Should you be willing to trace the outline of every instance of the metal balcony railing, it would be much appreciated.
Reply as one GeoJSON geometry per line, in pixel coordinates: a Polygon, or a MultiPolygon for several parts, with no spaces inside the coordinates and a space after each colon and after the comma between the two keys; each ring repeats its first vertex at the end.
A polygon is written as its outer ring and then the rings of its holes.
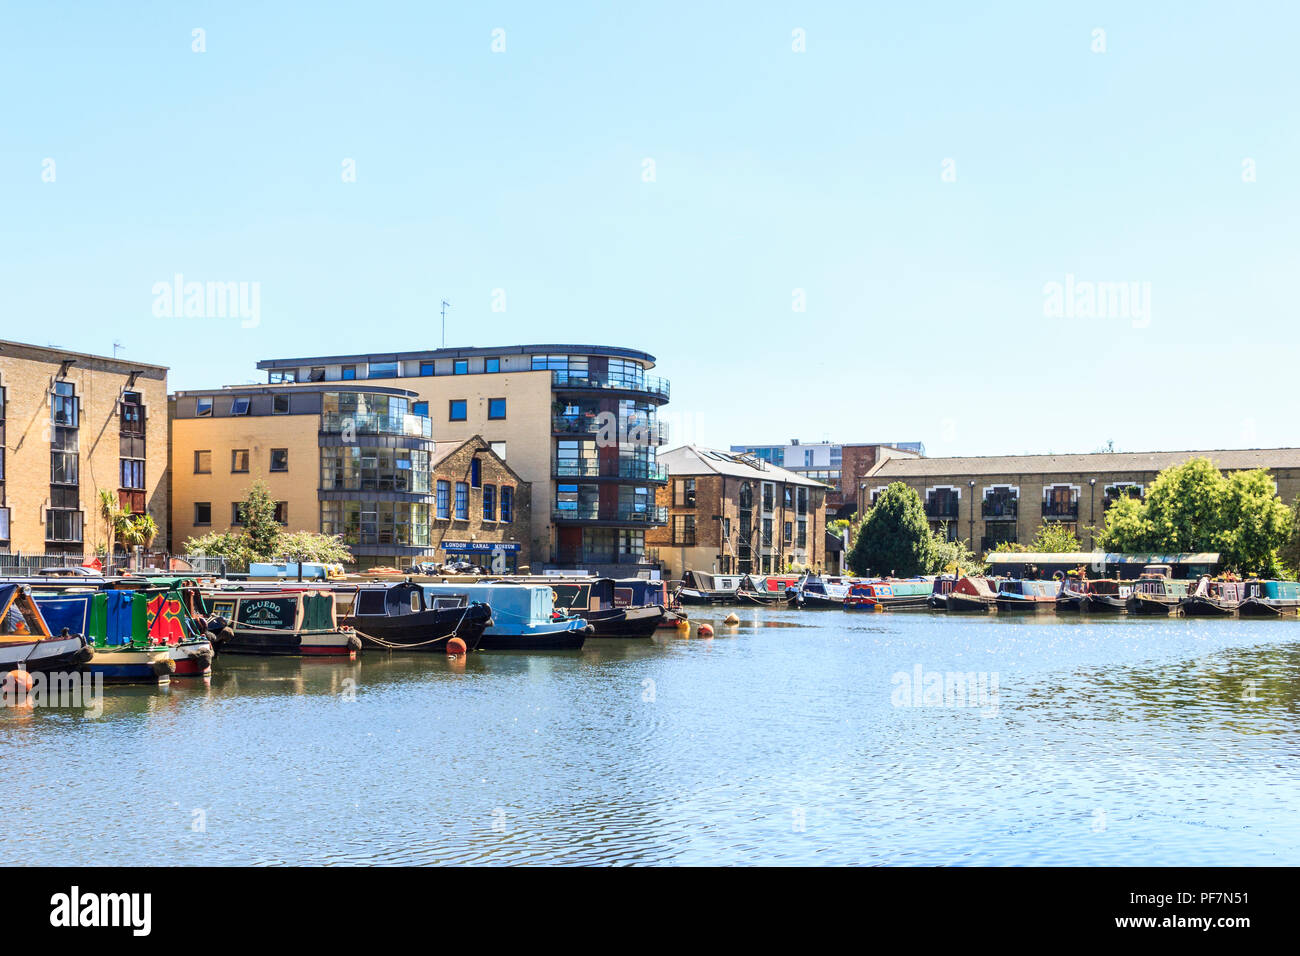
{"type": "Polygon", "coordinates": [[[958,502],[944,500],[938,501],[932,500],[925,503],[925,514],[931,520],[956,520],[958,516],[958,502]]]}
{"type": "Polygon", "coordinates": [[[663,524],[667,522],[667,508],[663,506],[629,507],[619,507],[592,505],[568,508],[557,506],[552,510],[552,519],[556,521],[576,521],[663,524]]]}
{"type": "Polygon", "coordinates": [[[431,438],[431,422],[428,417],[409,414],[397,415],[383,415],[372,413],[324,413],[321,422],[321,432],[328,434],[352,433],[364,435],[389,435],[431,438]]]}
{"type": "Polygon", "coordinates": [[[614,422],[602,415],[592,414],[554,415],[552,419],[552,434],[570,436],[599,436],[607,434],[611,442],[636,446],[661,446],[668,442],[668,428],[666,422],[640,418],[614,422]]]}
{"type": "Polygon", "coordinates": [[[632,375],[616,372],[592,372],[576,373],[563,370],[554,370],[552,376],[553,388],[562,390],[573,389],[607,389],[639,392],[654,396],[666,401],[670,398],[670,384],[667,379],[648,375],[632,375]]]}
{"type": "Polygon", "coordinates": [[[579,549],[559,550],[556,554],[557,563],[577,565],[591,564],[634,565],[648,565],[657,564],[659,560],[659,552],[657,548],[648,548],[640,552],[619,552],[588,549],[579,549]]]}
{"type": "Polygon", "coordinates": [[[556,459],[553,464],[553,476],[559,478],[615,478],[663,482],[667,480],[667,470],[661,466],[639,461],[605,461],[594,459],[556,459]]]}
{"type": "Polygon", "coordinates": [[[1018,516],[1018,499],[1013,499],[997,501],[985,499],[982,503],[981,510],[982,517],[986,519],[993,519],[1000,518],[1013,519],[1018,516]]]}
{"type": "Polygon", "coordinates": [[[1079,511],[1078,502],[1044,501],[1042,505],[1042,515],[1044,519],[1061,520],[1077,520],[1079,511]]]}

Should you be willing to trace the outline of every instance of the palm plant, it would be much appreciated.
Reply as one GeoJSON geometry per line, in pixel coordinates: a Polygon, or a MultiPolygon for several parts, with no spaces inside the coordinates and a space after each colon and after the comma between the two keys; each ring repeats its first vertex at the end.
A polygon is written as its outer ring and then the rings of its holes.
{"type": "Polygon", "coordinates": [[[97,502],[99,515],[105,523],[107,557],[111,560],[117,540],[116,530],[118,525],[118,519],[121,514],[118,498],[114,493],[106,489],[101,489],[98,493],[97,502]]]}
{"type": "Polygon", "coordinates": [[[140,537],[141,542],[147,551],[150,547],[153,541],[158,535],[160,530],[155,520],[151,514],[145,513],[135,518],[135,525],[140,537]]]}

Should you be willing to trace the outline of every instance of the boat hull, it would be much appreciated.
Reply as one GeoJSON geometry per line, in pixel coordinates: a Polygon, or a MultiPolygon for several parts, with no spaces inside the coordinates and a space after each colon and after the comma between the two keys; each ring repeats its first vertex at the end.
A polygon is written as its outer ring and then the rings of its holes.
{"type": "Polygon", "coordinates": [[[994,599],[954,592],[947,595],[945,599],[945,607],[948,612],[964,612],[987,613],[994,608],[994,599]]]}
{"type": "Polygon", "coordinates": [[[458,637],[465,642],[467,650],[472,651],[480,647],[484,631],[492,622],[491,609],[485,604],[472,604],[462,607],[432,609],[399,615],[371,615],[347,617],[341,623],[354,629],[363,647],[369,649],[409,652],[443,652],[450,638],[458,637]]]}
{"type": "Polygon", "coordinates": [[[514,634],[501,634],[485,633],[478,646],[481,650],[521,651],[564,650],[581,649],[592,629],[590,624],[578,629],[567,629],[545,630],[514,634]]]}
{"type": "Polygon", "coordinates": [[[651,636],[658,628],[666,613],[664,608],[657,606],[642,606],[644,607],[621,608],[592,612],[579,613],[593,627],[592,638],[642,638],[651,636]]]}
{"type": "Polygon", "coordinates": [[[1238,608],[1239,615],[1243,617],[1266,618],[1279,618],[1285,616],[1296,616],[1300,611],[1300,602],[1284,601],[1253,597],[1245,599],[1238,608]]]}
{"type": "MultiPolygon", "coordinates": [[[[807,608],[830,609],[844,609],[844,599],[825,595],[806,592],[801,592],[801,600],[799,606],[807,608]]],[[[796,606],[792,602],[791,606],[796,606]]]]}
{"type": "Polygon", "coordinates": [[[0,645],[0,670],[24,669],[32,673],[74,670],[91,658],[91,651],[84,638],[78,635],[47,637],[28,641],[6,642],[0,645]]]}
{"type": "Polygon", "coordinates": [[[155,646],[148,648],[96,648],[93,658],[85,668],[90,674],[100,676],[106,684],[168,684],[176,669],[176,662],[172,659],[170,649],[155,646]]]}
{"type": "Polygon", "coordinates": [[[683,605],[706,606],[730,603],[735,600],[737,592],[733,591],[706,591],[697,589],[681,588],[676,593],[677,600],[683,605]]]}
{"type": "Polygon", "coordinates": [[[1127,609],[1126,599],[1117,596],[1089,594],[1085,596],[1081,610],[1088,613],[1109,613],[1114,614],[1125,613],[1127,609]]]}
{"type": "Polygon", "coordinates": [[[1209,617],[1228,617],[1235,616],[1238,606],[1234,603],[1227,603],[1200,596],[1192,596],[1182,599],[1179,603],[1180,613],[1186,616],[1209,617]]]}
{"type": "Polygon", "coordinates": [[[996,606],[999,612],[1020,613],[1043,613],[1056,611],[1056,602],[1055,598],[1038,600],[1017,599],[1003,596],[996,599],[996,606]]]}
{"type": "Polygon", "coordinates": [[[226,637],[218,645],[219,653],[226,654],[260,656],[336,656],[354,658],[361,645],[360,639],[351,631],[308,633],[267,629],[252,630],[238,627],[221,632],[226,637]]]}
{"type": "Polygon", "coordinates": [[[1169,598],[1161,598],[1143,594],[1133,594],[1127,600],[1126,605],[1130,614],[1149,616],[1175,616],[1179,614],[1179,604],[1177,599],[1169,598]]]}
{"type": "Polygon", "coordinates": [[[194,677],[206,677],[211,675],[211,666],[214,655],[212,645],[206,640],[179,643],[170,647],[169,654],[174,664],[174,676],[179,678],[194,677]]]}

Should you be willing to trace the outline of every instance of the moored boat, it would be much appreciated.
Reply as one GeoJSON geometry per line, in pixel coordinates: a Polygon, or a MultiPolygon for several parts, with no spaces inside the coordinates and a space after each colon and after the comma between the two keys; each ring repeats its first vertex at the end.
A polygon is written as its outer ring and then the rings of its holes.
{"type": "Polygon", "coordinates": [[[1176,615],[1180,613],[1180,602],[1187,596],[1189,581],[1171,579],[1169,565],[1148,565],[1134,583],[1125,605],[1131,614],[1154,616],[1176,615]]]}
{"type": "Polygon", "coordinates": [[[492,610],[492,622],[485,629],[478,648],[486,650],[560,650],[581,648],[593,627],[579,617],[566,615],[555,607],[555,593],[550,586],[540,584],[493,583],[489,584],[419,584],[427,596],[465,595],[468,600],[488,605],[492,610]]]}
{"type": "Polygon", "coordinates": [[[665,608],[660,604],[637,605],[630,603],[635,589],[628,584],[622,588],[624,601],[620,603],[615,580],[607,578],[575,579],[558,577],[548,582],[540,582],[530,578],[531,583],[546,583],[554,590],[556,608],[583,619],[592,626],[591,636],[595,638],[644,638],[653,634],[665,615],[665,608]]]}
{"type": "Polygon", "coordinates": [[[1252,579],[1245,582],[1245,596],[1238,608],[1239,615],[1243,617],[1271,617],[1294,616],[1300,613],[1300,583],[1293,581],[1252,579]]]}
{"type": "Polygon", "coordinates": [[[735,603],[742,577],[737,575],[716,575],[688,570],[683,573],[681,583],[674,593],[674,600],[683,605],[707,606],[711,605],[735,603]]]}
{"type": "Polygon", "coordinates": [[[1059,582],[1052,580],[1018,579],[1009,579],[1001,582],[995,600],[996,606],[999,612],[1042,612],[1055,610],[1057,597],[1060,590],[1059,582]]]}
{"type": "Polygon", "coordinates": [[[925,578],[909,579],[887,579],[853,584],[843,603],[845,610],[859,610],[924,608],[932,590],[932,582],[925,578]]]}
{"type": "Polygon", "coordinates": [[[94,656],[83,631],[73,631],[60,627],[58,636],[53,634],[29,587],[10,584],[0,586],[0,670],[20,669],[35,673],[45,673],[77,670],[94,656]]]}
{"type": "MultiPolygon", "coordinates": [[[[345,607],[339,623],[354,629],[363,647],[393,651],[443,652],[452,638],[461,638],[469,652],[477,649],[485,629],[491,622],[491,609],[485,604],[469,601],[465,593],[428,597],[419,585],[405,582],[391,585],[378,584],[358,586],[345,607]]],[[[336,592],[336,596],[346,601],[346,594],[336,592]]]]}
{"type": "Polygon", "coordinates": [[[957,580],[945,598],[945,610],[956,612],[988,612],[996,607],[997,591],[999,580],[987,577],[967,575],[957,580]]]}
{"type": "Polygon", "coordinates": [[[1206,576],[1201,576],[1193,590],[1179,601],[1180,612],[1185,616],[1224,617],[1234,616],[1243,600],[1245,587],[1243,582],[1235,580],[1213,580],[1206,576]]]}
{"type": "Polygon", "coordinates": [[[350,628],[337,623],[334,596],[330,591],[286,588],[272,591],[210,590],[203,593],[204,602],[211,616],[208,620],[209,634],[218,653],[276,656],[342,656],[354,659],[361,646],[360,637],[350,628]]]}

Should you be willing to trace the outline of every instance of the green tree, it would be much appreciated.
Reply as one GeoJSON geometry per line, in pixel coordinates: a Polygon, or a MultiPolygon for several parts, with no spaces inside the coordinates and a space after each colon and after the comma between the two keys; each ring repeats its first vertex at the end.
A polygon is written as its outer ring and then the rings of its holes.
{"type": "Polygon", "coordinates": [[[1098,543],[1106,551],[1125,553],[1156,551],[1154,528],[1148,520],[1143,502],[1138,498],[1125,495],[1119,498],[1106,510],[1104,528],[1098,536],[1098,543]]]}
{"type": "Polygon", "coordinates": [[[1227,492],[1220,534],[1220,544],[1225,565],[1241,571],[1271,577],[1279,576],[1282,569],[1279,551],[1289,539],[1293,517],[1291,509],[1277,497],[1272,477],[1266,468],[1233,473],[1227,480],[1227,492]]]}
{"type": "Polygon", "coordinates": [[[885,575],[909,576],[927,573],[931,563],[932,538],[921,500],[917,493],[902,482],[894,482],[881,492],[862,524],[848,557],[848,564],[853,573],[863,575],[870,573],[885,575]]]}
{"type": "Polygon", "coordinates": [[[279,544],[283,529],[275,517],[275,503],[263,481],[256,480],[238,507],[242,518],[246,547],[253,560],[268,560],[279,556],[279,544]]]}
{"type": "Polygon", "coordinates": [[[305,531],[282,533],[279,545],[279,554],[288,560],[332,564],[342,564],[351,563],[353,556],[341,537],[305,531]]]}
{"type": "Polygon", "coordinates": [[[928,571],[935,574],[948,572],[973,575],[982,574],[987,570],[987,565],[971,550],[967,541],[963,539],[947,540],[946,526],[937,531],[931,532],[931,557],[928,571]]]}

